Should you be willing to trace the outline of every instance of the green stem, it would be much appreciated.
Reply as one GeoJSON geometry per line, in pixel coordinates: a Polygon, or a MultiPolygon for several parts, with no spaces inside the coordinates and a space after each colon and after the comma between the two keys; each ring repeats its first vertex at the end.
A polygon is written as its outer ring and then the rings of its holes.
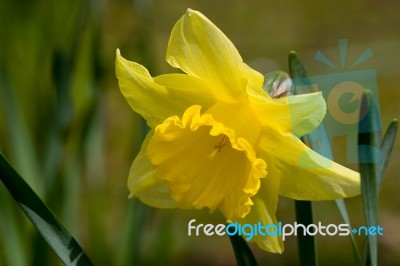
{"type": "MultiPolygon", "coordinates": [[[[294,94],[312,93],[310,86],[311,82],[308,77],[304,66],[296,53],[292,51],[289,55],[289,63],[290,75],[293,80],[295,88],[294,94]]],[[[318,260],[316,244],[314,236],[303,234],[305,235],[300,234],[297,236],[298,242],[300,265],[318,265],[318,260]]],[[[302,141],[319,153],[327,157],[332,157],[324,126],[322,124],[313,132],[308,135],[303,137],[302,141]],[[323,141],[314,141],[317,139],[323,141]]],[[[306,226],[313,223],[312,203],[309,201],[300,201],[296,200],[295,202],[296,216],[297,222],[306,226]]]]}
{"type": "MultiPolygon", "coordinates": [[[[299,251],[300,265],[309,266],[318,265],[318,259],[316,245],[314,236],[309,235],[304,232],[304,234],[298,233],[297,238],[299,251]]],[[[296,214],[297,222],[304,225],[306,227],[311,224],[313,224],[313,220],[312,201],[302,201],[296,200],[295,203],[296,214]]]]}
{"type": "Polygon", "coordinates": [[[235,255],[236,261],[238,266],[253,266],[257,265],[255,258],[246,242],[243,238],[242,236],[234,235],[230,236],[229,236],[235,255]]]}

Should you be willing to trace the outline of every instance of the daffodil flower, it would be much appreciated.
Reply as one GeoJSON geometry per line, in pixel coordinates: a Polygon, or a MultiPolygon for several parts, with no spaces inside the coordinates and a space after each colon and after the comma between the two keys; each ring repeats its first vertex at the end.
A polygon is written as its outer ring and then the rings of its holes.
{"type": "MultiPolygon", "coordinates": [[[[168,74],[152,77],[143,65],[125,60],[117,49],[116,72],[121,90],[131,107],[147,121],[150,130],[131,168],[128,180],[128,186],[132,196],[151,206],[165,208],[202,209],[219,210],[227,220],[254,224],[260,221],[264,224],[277,223],[275,215],[279,195],[299,200],[328,200],[359,195],[359,174],[321,156],[302,143],[298,138],[312,131],[321,123],[326,111],[326,105],[320,93],[316,93],[272,99],[263,89],[263,75],[246,65],[233,44],[212,22],[199,12],[188,9],[174,27],[168,45],[166,60],[171,66],[181,69],[184,73],[168,74]]],[[[282,239],[277,236],[257,236],[253,239],[263,250],[281,253],[283,249],[282,239]]]]}

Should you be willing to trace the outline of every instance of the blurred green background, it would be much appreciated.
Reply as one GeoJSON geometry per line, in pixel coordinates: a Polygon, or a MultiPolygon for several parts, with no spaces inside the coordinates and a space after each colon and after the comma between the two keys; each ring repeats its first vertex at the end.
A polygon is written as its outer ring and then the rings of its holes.
{"type": "MultiPolygon", "coordinates": [[[[209,216],[207,211],[192,212],[151,209],[134,200],[128,200],[126,181],[130,165],[139,149],[147,129],[143,120],[131,110],[120,93],[114,71],[115,50],[119,47],[123,56],[146,66],[153,75],[174,71],[164,60],[169,34],[174,24],[188,7],[201,11],[217,25],[234,43],[245,61],[263,73],[276,69],[288,70],[287,59],[290,50],[297,50],[310,75],[326,74],[347,71],[347,67],[334,70],[314,59],[318,49],[340,66],[338,39],[344,38],[349,40],[347,61],[350,66],[366,49],[371,49],[374,56],[358,66],[354,70],[375,69],[377,76],[383,127],[400,114],[399,100],[400,96],[400,2],[394,1],[267,1],[212,0],[196,1],[127,0],[109,1],[92,1],[64,0],[52,1],[0,0],[0,150],[60,219],[81,244],[96,265],[148,265],[193,264],[226,265],[235,263],[228,237],[187,237],[187,222],[194,217],[200,222],[222,222],[218,214],[209,216]]],[[[13,201],[4,186],[0,184],[0,265],[58,265],[58,260],[13,201]]],[[[397,141],[380,196],[380,224],[384,229],[384,236],[379,238],[379,263],[391,266],[400,260],[400,199],[399,188],[400,142],[397,141]]],[[[317,237],[320,265],[353,264],[350,240],[342,237],[317,237]]],[[[297,265],[297,250],[295,236],[286,241],[286,249],[283,255],[265,253],[252,246],[259,263],[273,265],[297,265]]],[[[333,202],[319,202],[314,204],[316,221],[327,223],[341,223],[340,217],[333,202]]],[[[293,201],[282,198],[279,205],[278,220],[291,223],[295,221],[293,201]]],[[[347,199],[353,224],[359,226],[363,224],[361,198],[347,199]]],[[[335,142],[335,160],[352,168],[357,166],[346,164],[345,139],[337,138],[335,142]]],[[[363,238],[358,239],[361,248],[363,238]]]]}

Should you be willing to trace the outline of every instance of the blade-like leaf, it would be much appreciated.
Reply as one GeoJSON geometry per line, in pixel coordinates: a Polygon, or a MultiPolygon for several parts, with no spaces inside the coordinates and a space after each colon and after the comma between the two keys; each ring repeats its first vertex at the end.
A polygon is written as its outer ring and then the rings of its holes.
{"type": "MultiPolygon", "coordinates": [[[[346,202],[342,199],[339,199],[335,200],[336,205],[340,213],[343,220],[347,225],[348,223],[349,228],[353,228],[351,224],[347,209],[345,203],[346,202]]],[[[356,265],[361,265],[361,256],[355,239],[354,234],[349,234],[349,235],[351,242],[354,256],[355,264],[356,265]]]]}
{"type": "Polygon", "coordinates": [[[15,206],[4,187],[0,186],[0,207],[1,211],[0,226],[0,258],[0,266],[2,263],[2,258],[5,265],[10,265],[21,266],[28,265],[28,255],[25,250],[27,250],[27,243],[24,237],[25,234],[24,227],[20,220],[21,214],[16,212],[20,210],[14,208],[15,206]]]}
{"type": "MultiPolygon", "coordinates": [[[[358,137],[359,153],[359,168],[361,176],[361,187],[363,206],[366,226],[369,227],[378,225],[377,205],[379,168],[380,162],[380,153],[377,149],[379,141],[379,133],[372,130],[370,130],[364,133],[359,133],[358,137]]],[[[367,127],[370,129],[374,129],[376,124],[380,123],[380,111],[377,109],[375,101],[370,91],[367,91],[363,96],[361,104],[361,110],[369,110],[367,116],[360,122],[360,126],[367,127]]],[[[369,251],[369,260],[372,266],[377,265],[377,258],[378,254],[377,247],[377,235],[367,235],[369,248],[363,249],[369,251]]]]}
{"type": "Polygon", "coordinates": [[[17,172],[12,167],[0,152],[0,179],[27,216],[43,237],[65,265],[94,265],[74,238],[70,234],[51,211],[40,199],[36,194],[17,172]]]}
{"type": "Polygon", "coordinates": [[[381,144],[381,162],[380,173],[378,176],[378,187],[380,188],[387,165],[389,161],[396,137],[398,125],[398,123],[397,119],[394,119],[390,124],[385,134],[381,144]]]}
{"type": "Polygon", "coordinates": [[[116,255],[115,260],[115,266],[133,265],[140,264],[142,259],[140,255],[142,251],[142,245],[140,245],[141,241],[145,237],[143,228],[145,224],[149,221],[150,208],[142,203],[138,200],[130,200],[129,205],[127,216],[124,227],[122,230],[123,234],[120,242],[121,244],[116,255]]]}

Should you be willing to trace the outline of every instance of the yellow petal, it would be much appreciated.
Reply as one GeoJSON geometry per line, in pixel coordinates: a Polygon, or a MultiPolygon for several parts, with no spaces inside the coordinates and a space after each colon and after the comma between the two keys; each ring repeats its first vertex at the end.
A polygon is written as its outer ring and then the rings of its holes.
{"type": "Polygon", "coordinates": [[[269,98],[264,92],[260,92],[258,95],[253,93],[249,94],[251,105],[264,125],[275,128],[277,131],[286,132],[291,132],[299,137],[309,133],[317,128],[325,116],[326,110],[326,105],[321,93],[319,92],[292,96],[275,99],[269,98]]]}
{"type": "Polygon", "coordinates": [[[172,198],[179,203],[179,207],[189,209],[199,209],[207,207],[212,211],[218,208],[226,218],[232,220],[246,215],[250,210],[252,203],[250,197],[256,194],[260,185],[260,179],[266,175],[266,165],[264,161],[257,158],[250,144],[244,138],[236,138],[233,130],[214,120],[211,114],[200,115],[200,106],[192,106],[186,110],[182,118],[175,116],[167,118],[163,123],[156,127],[154,136],[150,139],[147,152],[151,163],[156,166],[158,177],[169,182],[172,198]]]}
{"type": "Polygon", "coordinates": [[[160,123],[166,118],[174,114],[181,115],[190,106],[194,104],[200,104],[206,107],[210,106],[216,99],[208,85],[197,78],[182,74],[171,74],[159,76],[153,79],[145,67],[137,63],[128,61],[121,56],[119,50],[117,50],[116,61],[116,73],[121,91],[133,110],[141,115],[147,122],[149,126],[153,128],[160,123]]]}
{"type": "Polygon", "coordinates": [[[129,174],[128,183],[128,187],[131,193],[131,196],[139,198],[144,203],[151,206],[159,208],[174,208],[178,206],[177,202],[173,200],[167,182],[158,178],[155,168],[150,162],[146,152],[148,143],[153,134],[149,133],[143,143],[140,151],[133,163],[129,174]]]}
{"type": "MultiPolygon", "coordinates": [[[[261,225],[266,226],[272,225],[278,226],[278,222],[275,215],[277,209],[279,184],[279,178],[275,176],[275,170],[269,166],[270,171],[267,177],[261,181],[261,186],[258,193],[252,198],[254,204],[249,214],[237,221],[242,224],[257,224],[261,221],[261,225]]],[[[265,236],[257,235],[250,241],[256,243],[260,248],[266,251],[276,253],[283,253],[284,247],[281,236],[278,236],[274,226],[270,226],[268,229],[269,235],[267,233],[265,236]]]]}
{"type": "Polygon", "coordinates": [[[320,92],[312,93],[286,97],[289,107],[291,129],[290,131],[299,137],[303,136],[315,130],[321,123],[326,113],[326,104],[320,92]]]}
{"type": "Polygon", "coordinates": [[[167,50],[167,60],[170,65],[174,67],[179,68],[188,74],[199,78],[207,82],[214,91],[218,99],[223,99],[227,101],[236,101],[241,98],[245,99],[245,88],[248,80],[260,87],[262,86],[263,76],[243,63],[243,61],[237,50],[230,40],[225,36],[223,32],[219,29],[207,18],[199,12],[188,9],[185,15],[177,22],[172,31],[167,50]]]}
{"type": "Polygon", "coordinates": [[[248,103],[243,103],[231,104],[223,102],[218,102],[211,107],[204,113],[211,114],[213,118],[217,121],[223,123],[227,127],[235,130],[235,134],[238,139],[240,137],[246,139],[247,142],[254,147],[258,142],[261,133],[263,128],[257,114],[250,108],[248,103]]]}
{"type": "Polygon", "coordinates": [[[280,177],[280,194],[287,197],[299,200],[329,200],[355,196],[360,194],[360,175],[356,172],[340,165],[322,156],[310,149],[296,137],[290,134],[280,134],[271,130],[266,129],[260,141],[258,154],[269,163],[274,166],[280,177]]]}

